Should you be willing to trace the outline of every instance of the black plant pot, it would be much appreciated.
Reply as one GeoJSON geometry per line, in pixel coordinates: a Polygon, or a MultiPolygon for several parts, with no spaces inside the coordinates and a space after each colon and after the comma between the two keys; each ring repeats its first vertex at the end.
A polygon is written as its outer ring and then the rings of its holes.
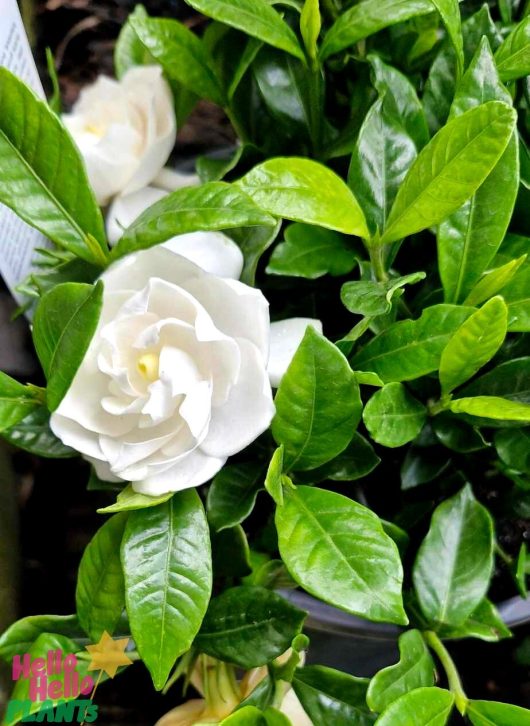
{"type": "MultiPolygon", "coordinates": [[[[308,653],[308,663],[330,666],[360,677],[371,677],[380,669],[397,662],[399,655],[397,640],[402,629],[396,626],[380,623],[373,623],[351,615],[324,603],[301,591],[283,591],[282,595],[299,607],[308,612],[305,629],[311,641],[308,653]]],[[[510,629],[530,623],[530,598],[526,600],[520,597],[515,597],[501,603],[498,608],[504,622],[510,629]]]]}

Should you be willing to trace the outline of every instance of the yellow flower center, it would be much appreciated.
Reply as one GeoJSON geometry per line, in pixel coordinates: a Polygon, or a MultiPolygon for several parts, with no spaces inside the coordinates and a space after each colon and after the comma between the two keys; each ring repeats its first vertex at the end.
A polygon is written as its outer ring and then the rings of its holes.
{"type": "Polygon", "coordinates": [[[153,353],[146,353],[139,358],[137,365],[138,370],[143,377],[150,382],[157,380],[159,376],[159,358],[157,354],[153,353]]]}

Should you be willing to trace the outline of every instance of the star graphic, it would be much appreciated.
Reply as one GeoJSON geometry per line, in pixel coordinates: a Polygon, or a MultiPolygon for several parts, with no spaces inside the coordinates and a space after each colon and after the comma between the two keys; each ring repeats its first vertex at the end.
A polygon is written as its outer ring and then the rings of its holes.
{"type": "Polygon", "coordinates": [[[130,638],[123,638],[114,640],[105,630],[98,643],[86,646],[86,650],[91,654],[91,661],[88,667],[88,671],[95,670],[100,670],[105,672],[110,678],[114,678],[119,667],[132,664],[134,662],[124,653],[130,638]]]}

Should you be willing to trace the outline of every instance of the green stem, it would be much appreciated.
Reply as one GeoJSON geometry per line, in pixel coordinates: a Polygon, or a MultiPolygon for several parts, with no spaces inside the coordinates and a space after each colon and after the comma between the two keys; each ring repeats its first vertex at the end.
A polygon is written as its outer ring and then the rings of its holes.
{"type": "Polygon", "coordinates": [[[511,566],[513,563],[513,558],[507,553],[503,549],[496,541],[494,547],[495,552],[503,561],[506,565],[511,566]]]}
{"type": "Polygon", "coordinates": [[[443,398],[437,401],[431,402],[428,405],[428,411],[430,416],[435,416],[445,411],[449,408],[450,398],[446,399],[443,398]]]}
{"type": "Polygon", "coordinates": [[[464,691],[457,668],[449,653],[440,639],[434,631],[424,631],[423,636],[424,640],[436,655],[443,667],[447,677],[449,689],[455,696],[455,704],[459,712],[464,715],[467,709],[468,699],[464,691]]]}
{"type": "Polygon", "coordinates": [[[384,257],[384,248],[377,239],[373,238],[367,245],[374,276],[378,281],[383,282],[388,281],[388,276],[385,268],[384,257]]]}

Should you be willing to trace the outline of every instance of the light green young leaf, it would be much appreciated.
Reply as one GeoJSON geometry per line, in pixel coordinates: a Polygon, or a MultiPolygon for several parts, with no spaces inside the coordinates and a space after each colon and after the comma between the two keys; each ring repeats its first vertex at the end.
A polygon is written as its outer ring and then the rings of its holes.
{"type": "MultiPolygon", "coordinates": [[[[517,139],[514,133],[505,151],[484,182],[464,205],[441,223],[437,235],[439,266],[446,302],[461,302],[488,268],[504,237],[512,215],[519,184],[517,139]],[[497,211],[491,214],[494,207],[497,211]]],[[[483,38],[469,67],[458,86],[451,110],[451,117],[457,117],[471,108],[489,101],[497,100],[511,105],[511,97],[499,80],[487,38],[483,38]]]]}
{"type": "Polygon", "coordinates": [[[272,433],[278,445],[284,444],[284,469],[288,471],[313,469],[329,461],[342,452],[349,444],[360,420],[362,407],[358,383],[346,359],[337,347],[309,326],[282,380],[275,399],[276,415],[272,423],[272,433]]]}
{"type": "Polygon", "coordinates": [[[385,108],[399,123],[414,142],[418,151],[429,141],[429,133],[423,107],[417,96],[415,88],[406,76],[391,66],[383,62],[377,55],[371,54],[367,57],[371,65],[374,78],[373,83],[380,96],[385,98],[385,108]]]}
{"type": "Polygon", "coordinates": [[[195,643],[199,650],[219,659],[233,663],[246,669],[265,665],[281,655],[289,648],[294,637],[300,633],[306,614],[276,593],[261,587],[240,586],[228,589],[211,601],[195,643]]]}
{"type": "Polygon", "coordinates": [[[284,490],[284,505],[276,510],[276,525],[278,532],[280,554],[291,575],[309,593],[339,608],[372,620],[405,624],[407,620],[402,604],[401,589],[403,573],[397,547],[384,531],[378,517],[368,509],[348,498],[332,492],[305,486],[284,490]]]}
{"type": "Polygon", "coordinates": [[[387,314],[391,311],[393,298],[398,297],[404,292],[403,288],[408,284],[414,284],[424,279],[426,275],[422,272],[417,272],[401,277],[392,278],[385,282],[361,281],[346,282],[341,289],[341,301],[350,312],[369,317],[387,314]]]}
{"type": "Polygon", "coordinates": [[[335,276],[345,275],[353,269],[357,260],[357,254],[352,247],[343,236],[331,230],[309,225],[295,223],[288,226],[284,234],[285,241],[275,246],[266,270],[269,274],[283,275],[316,279],[328,273],[335,276]]]}
{"type": "Polygon", "coordinates": [[[300,17],[300,30],[308,56],[314,62],[316,62],[318,51],[317,43],[321,28],[321,17],[319,5],[319,0],[305,0],[300,17]]]}
{"type": "Polygon", "coordinates": [[[527,254],[510,261],[500,267],[494,269],[487,272],[483,276],[472,289],[463,304],[465,305],[476,306],[489,299],[501,291],[513,278],[519,269],[527,260],[527,254]]]}
{"type": "Polygon", "coordinates": [[[0,433],[18,424],[26,418],[29,414],[36,412],[42,403],[37,394],[36,390],[31,387],[23,385],[0,370],[0,433]]]}
{"type": "Polygon", "coordinates": [[[450,410],[455,413],[465,414],[495,421],[505,421],[526,423],[530,423],[530,404],[523,403],[499,397],[491,396],[475,396],[456,399],[450,403],[450,410]]]}
{"type": "Polygon", "coordinates": [[[365,0],[349,8],[341,14],[329,30],[324,38],[320,53],[322,59],[339,52],[365,38],[378,32],[384,28],[433,11],[433,5],[431,0],[408,0],[404,2],[400,0],[365,0]]]}
{"type": "Polygon", "coordinates": [[[493,524],[490,514],[475,498],[470,486],[466,485],[459,493],[440,504],[433,514],[429,531],[419,549],[413,569],[414,588],[423,614],[431,624],[444,624],[457,627],[462,625],[485,597],[493,570],[493,557],[494,539],[493,524]]]}
{"type": "Polygon", "coordinates": [[[267,726],[263,712],[254,706],[248,705],[238,710],[220,722],[220,726],[267,726]]]}
{"type": "Polygon", "coordinates": [[[98,513],[106,514],[131,511],[156,506],[166,501],[172,497],[175,492],[171,492],[158,496],[152,496],[139,493],[134,490],[132,484],[128,484],[125,488],[120,491],[117,496],[116,502],[106,507],[98,509],[98,513]]]}
{"type": "Polygon", "coordinates": [[[83,162],[73,141],[56,114],[19,79],[2,67],[0,71],[0,106],[3,110],[0,120],[0,202],[14,210],[19,217],[36,228],[58,245],[89,262],[104,267],[108,256],[102,217],[89,184],[83,162]]]}
{"type": "Polygon", "coordinates": [[[442,351],[450,338],[472,312],[471,308],[447,305],[435,305],[424,310],[420,318],[416,320],[406,320],[395,323],[374,338],[352,357],[351,365],[354,370],[371,371],[377,374],[385,383],[410,380],[426,375],[438,369],[442,351]]]}
{"type": "Polygon", "coordinates": [[[148,15],[143,5],[138,4],[134,8],[133,12],[129,15],[125,24],[122,28],[116,42],[114,52],[114,65],[117,78],[121,79],[128,69],[136,65],[141,65],[153,63],[153,58],[146,48],[139,39],[133,27],[133,23],[138,19],[147,19],[148,15]]]}
{"type": "Polygon", "coordinates": [[[504,81],[510,81],[530,74],[530,16],[526,16],[515,28],[504,41],[495,54],[495,60],[500,77],[504,81]]]}
{"type": "Polygon", "coordinates": [[[82,283],[64,283],[54,287],[42,297],[35,313],[33,328],[33,340],[37,354],[47,379],[47,403],[50,411],[54,411],[59,405],[67,391],[84,357],[97,326],[103,298],[103,284],[99,282],[94,286],[82,283]]]}
{"type": "Polygon", "coordinates": [[[181,84],[189,90],[202,96],[220,105],[224,103],[222,91],[211,65],[211,62],[200,39],[184,25],[176,20],[164,18],[134,17],[130,16],[129,21],[140,42],[151,55],[162,67],[168,78],[181,84]],[[176,63],[175,58],[180,59],[176,63]]]}
{"type": "Polygon", "coordinates": [[[429,726],[446,726],[454,701],[454,695],[448,691],[436,687],[416,688],[403,695],[392,703],[377,720],[376,726],[409,726],[413,724],[429,726]]]}
{"type": "Polygon", "coordinates": [[[239,464],[231,464],[223,468],[214,478],[208,490],[207,503],[208,520],[215,531],[220,531],[234,526],[241,523],[252,512],[258,493],[263,487],[267,467],[259,461],[239,464]]]}
{"type": "Polygon", "coordinates": [[[127,519],[127,515],[119,514],[107,520],[90,541],[83,554],[79,567],[76,591],[76,608],[79,622],[93,642],[98,642],[104,631],[113,634],[125,607],[125,590],[123,574],[120,559],[120,548],[127,519]]]}
{"type": "Polygon", "coordinates": [[[275,451],[271,459],[267,472],[265,480],[265,488],[276,504],[276,505],[281,506],[283,505],[283,488],[282,475],[283,469],[284,447],[282,443],[275,451]]]}
{"type": "Polygon", "coordinates": [[[185,0],[197,11],[213,19],[233,27],[266,43],[282,50],[304,61],[305,57],[302,49],[294,33],[278,12],[265,0],[185,0]]]}
{"type": "Polygon", "coordinates": [[[410,630],[401,635],[398,642],[400,657],[399,663],[380,670],[371,680],[368,689],[366,700],[371,710],[380,713],[399,697],[414,689],[433,686],[435,670],[433,660],[420,632],[416,630],[410,630]]]}
{"type": "Polygon", "coordinates": [[[427,416],[427,409],[418,400],[413,397],[401,383],[394,382],[386,385],[380,389],[370,398],[363,411],[363,420],[372,438],[378,443],[384,446],[393,448],[402,446],[417,437],[424,424],[427,416]]]}
{"type": "Polygon", "coordinates": [[[492,101],[472,109],[454,119],[439,131],[421,152],[410,169],[395,199],[381,243],[390,243],[440,222],[470,198],[487,177],[502,155],[514,130],[516,117],[515,111],[502,102],[492,101]]]}
{"type": "Polygon", "coordinates": [[[439,636],[444,639],[459,639],[471,637],[490,642],[496,642],[502,639],[511,637],[511,632],[505,625],[499,613],[493,604],[485,597],[474,611],[462,625],[456,627],[442,626],[439,630],[439,636]]]}
{"type": "Polygon", "coordinates": [[[467,706],[466,713],[473,726],[530,726],[530,711],[521,707],[510,704],[491,701],[487,701],[471,700],[467,706]]]}
{"type": "Polygon", "coordinates": [[[460,13],[459,0],[432,0],[433,4],[439,13],[447,32],[455,51],[457,60],[458,75],[462,75],[464,68],[464,53],[460,13]]]}
{"type": "Polygon", "coordinates": [[[508,310],[502,298],[498,296],[491,299],[465,321],[449,340],[441,355],[439,374],[443,395],[447,395],[468,380],[494,356],[502,344],[506,336],[507,330],[508,310]]]}
{"type": "Polygon", "coordinates": [[[168,195],[142,213],[125,232],[112,252],[112,258],[116,259],[131,252],[147,248],[165,241],[174,236],[194,231],[209,231],[252,226],[276,227],[276,219],[258,208],[249,197],[234,186],[223,182],[211,182],[200,186],[182,188],[168,195]]]}
{"type": "Polygon", "coordinates": [[[156,690],[162,689],[177,658],[188,650],[200,627],[210,598],[212,583],[211,552],[207,520],[200,499],[195,490],[186,490],[177,493],[167,502],[154,507],[131,512],[128,518],[121,550],[122,563],[125,580],[127,611],[132,632],[138,651],[151,674],[156,690]]]}
{"type": "Polygon", "coordinates": [[[376,718],[375,714],[371,714],[366,704],[366,692],[368,684],[368,680],[364,678],[358,678],[340,671],[324,666],[316,666],[312,665],[297,669],[292,682],[292,686],[306,713],[314,724],[334,726],[368,726],[374,723],[376,718]]]}
{"type": "Polygon", "coordinates": [[[309,159],[293,157],[271,159],[257,166],[236,183],[263,210],[279,217],[324,227],[348,234],[366,238],[369,236],[364,215],[354,195],[340,177],[326,167],[309,159]]]}
{"type": "Polygon", "coordinates": [[[50,633],[76,640],[86,638],[75,615],[35,615],[22,618],[11,625],[0,635],[0,657],[9,664],[15,655],[22,656],[29,651],[39,636],[45,633],[50,633]]]}

